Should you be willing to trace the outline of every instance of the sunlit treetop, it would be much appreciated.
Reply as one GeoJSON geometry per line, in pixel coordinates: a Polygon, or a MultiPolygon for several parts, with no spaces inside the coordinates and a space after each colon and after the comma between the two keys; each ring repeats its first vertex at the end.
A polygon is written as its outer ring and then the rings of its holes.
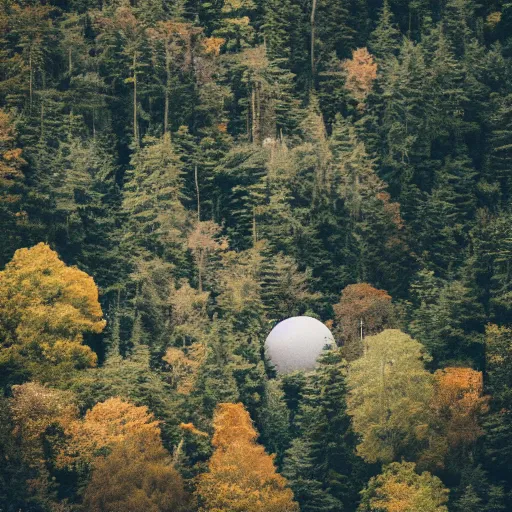
{"type": "Polygon", "coordinates": [[[96,355],[89,347],[82,345],[84,333],[100,333],[105,327],[100,304],[98,300],[98,290],[92,277],[77,268],[67,266],[49,246],[42,242],[33,247],[17,250],[12,259],[0,274],[0,337],[3,341],[1,359],[15,358],[21,366],[28,366],[32,373],[37,372],[37,365],[57,365],[61,363],[70,363],[77,368],[94,366],[97,359],[96,355]]]}

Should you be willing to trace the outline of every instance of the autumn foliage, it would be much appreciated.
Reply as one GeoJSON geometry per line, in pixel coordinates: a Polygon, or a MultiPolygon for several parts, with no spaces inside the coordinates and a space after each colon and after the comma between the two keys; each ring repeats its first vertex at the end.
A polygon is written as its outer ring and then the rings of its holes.
{"type": "Polygon", "coordinates": [[[59,441],[64,440],[51,431],[58,429],[62,432],[65,428],[75,421],[78,415],[78,409],[75,404],[73,394],[67,391],[56,390],[34,382],[29,382],[22,385],[13,386],[12,391],[13,396],[10,400],[10,407],[14,425],[13,433],[22,460],[31,471],[31,478],[28,483],[32,493],[42,498],[50,491],[50,477],[45,459],[45,453],[58,450],[59,441]]]}
{"type": "Polygon", "coordinates": [[[435,392],[433,402],[433,408],[437,416],[444,426],[444,435],[451,447],[457,447],[463,445],[471,445],[484,433],[481,424],[481,415],[488,410],[488,397],[483,395],[483,373],[469,368],[449,367],[435,372],[435,392]]]}
{"type": "Polygon", "coordinates": [[[415,472],[415,464],[408,462],[394,463],[387,465],[381,474],[371,479],[367,488],[363,493],[363,501],[358,510],[362,512],[447,512],[448,491],[443,485],[440,479],[427,472],[419,474],[415,472]]]}
{"type": "Polygon", "coordinates": [[[336,324],[335,332],[345,347],[345,355],[349,360],[361,355],[363,347],[359,341],[360,337],[361,321],[363,325],[363,336],[376,334],[389,327],[393,319],[393,308],[391,296],[384,290],[379,290],[366,283],[360,283],[347,286],[342,292],[339,303],[333,306],[336,324]]]}
{"type": "Polygon", "coordinates": [[[377,65],[374,61],[373,56],[368,52],[367,48],[358,48],[352,52],[352,59],[348,59],[343,62],[342,66],[346,74],[345,88],[358,102],[359,109],[363,106],[364,101],[370,92],[374,81],[377,76],[377,65]]]}
{"type": "Polygon", "coordinates": [[[163,447],[160,442],[147,442],[147,438],[138,436],[132,439],[128,439],[115,445],[107,457],[101,457],[96,461],[93,474],[85,492],[84,504],[85,510],[92,512],[123,511],[170,512],[184,512],[189,510],[189,497],[184,488],[183,481],[178,471],[174,468],[169,454],[163,447]]]}
{"type": "MultiPolygon", "coordinates": [[[[11,261],[0,274],[0,338],[2,343],[0,360],[5,361],[13,359],[19,364],[27,367],[30,373],[39,374],[41,366],[56,366],[62,364],[78,368],[94,366],[97,358],[95,353],[88,347],[82,344],[84,333],[100,333],[105,326],[100,305],[98,301],[98,290],[92,277],[74,267],[68,267],[48,245],[41,243],[29,249],[18,249],[11,261]]],[[[48,372],[43,378],[52,378],[48,372]]]]}
{"type": "Polygon", "coordinates": [[[22,150],[15,146],[15,136],[12,117],[4,111],[0,109],[0,205],[17,202],[20,198],[12,193],[13,186],[23,178],[22,168],[26,163],[22,156],[22,150]]]}
{"type": "Polygon", "coordinates": [[[257,434],[248,413],[241,404],[222,403],[218,405],[215,415],[213,444],[215,451],[210,460],[207,472],[199,477],[197,492],[201,505],[200,511],[231,512],[298,512],[298,506],[293,500],[292,491],[287,487],[285,478],[276,473],[272,456],[265,453],[264,447],[256,444],[257,434]]]}
{"type": "Polygon", "coordinates": [[[152,414],[143,406],[137,406],[116,397],[97,404],[87,412],[83,419],[78,419],[67,426],[66,430],[69,440],[64,451],[60,454],[59,461],[62,466],[68,466],[79,463],[93,463],[95,458],[99,455],[108,453],[108,450],[121,443],[136,440],[151,444],[160,442],[160,429],[152,414]]]}

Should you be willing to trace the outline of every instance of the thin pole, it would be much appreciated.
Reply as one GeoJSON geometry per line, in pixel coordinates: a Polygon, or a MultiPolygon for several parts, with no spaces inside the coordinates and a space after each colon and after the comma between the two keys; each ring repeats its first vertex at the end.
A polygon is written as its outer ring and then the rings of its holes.
{"type": "Polygon", "coordinates": [[[194,174],[196,190],[197,202],[197,213],[198,221],[200,221],[200,194],[198,178],[198,168],[196,163],[195,168],[194,174]]]}

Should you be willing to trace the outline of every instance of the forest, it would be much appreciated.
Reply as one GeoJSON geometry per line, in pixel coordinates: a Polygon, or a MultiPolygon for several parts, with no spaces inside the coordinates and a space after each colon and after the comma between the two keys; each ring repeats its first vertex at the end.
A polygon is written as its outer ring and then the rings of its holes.
{"type": "Polygon", "coordinates": [[[501,0],[0,0],[0,512],[504,512],[512,510],[512,2],[501,0]],[[336,343],[321,354],[313,371],[278,372],[265,353],[265,339],[278,322],[296,316],[315,317],[332,331],[336,343]]]}

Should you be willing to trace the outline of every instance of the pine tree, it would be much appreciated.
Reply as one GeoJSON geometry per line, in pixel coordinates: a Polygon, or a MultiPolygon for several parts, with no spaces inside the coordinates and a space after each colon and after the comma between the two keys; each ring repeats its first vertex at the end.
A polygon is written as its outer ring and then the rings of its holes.
{"type": "Polygon", "coordinates": [[[462,55],[466,51],[466,46],[469,41],[470,37],[474,36],[474,31],[472,26],[474,22],[476,6],[474,0],[447,0],[445,7],[444,15],[443,19],[446,32],[452,43],[458,56],[462,55]]]}
{"type": "Polygon", "coordinates": [[[493,97],[491,119],[492,131],[490,137],[490,150],[489,175],[488,180],[491,184],[495,183],[499,185],[502,204],[507,204],[511,195],[510,173],[508,171],[512,157],[511,147],[512,139],[512,95],[500,96],[497,95],[493,97]]]}
{"type": "Polygon", "coordinates": [[[187,214],[182,203],[182,188],[183,180],[178,158],[174,151],[170,138],[167,133],[160,139],[146,138],[140,150],[136,148],[131,160],[131,168],[127,173],[125,186],[123,192],[123,210],[128,217],[128,224],[125,237],[128,245],[137,255],[151,254],[178,262],[183,256],[184,232],[188,223],[187,214]]]}
{"type": "Polygon", "coordinates": [[[93,140],[70,137],[68,141],[62,143],[59,149],[59,161],[61,165],[53,173],[51,186],[55,203],[55,215],[59,220],[59,227],[56,236],[60,250],[65,251],[69,258],[90,273],[95,273],[99,286],[106,288],[115,284],[126,275],[126,262],[116,246],[119,236],[117,225],[121,198],[116,182],[116,169],[111,155],[107,150],[105,142],[100,139],[93,140]]]}
{"type": "Polygon", "coordinates": [[[455,361],[466,361],[481,367],[482,361],[482,330],[483,311],[468,287],[459,281],[443,283],[433,278],[433,274],[428,272],[421,272],[415,287],[414,295],[418,305],[413,312],[409,329],[416,338],[423,343],[433,358],[434,367],[442,366],[455,361]]]}
{"type": "Polygon", "coordinates": [[[505,475],[508,486],[510,486],[510,477],[512,446],[510,442],[510,435],[512,431],[512,418],[510,406],[512,399],[510,392],[510,385],[512,377],[510,361],[510,349],[512,345],[512,330],[507,327],[500,327],[492,324],[486,327],[485,345],[488,377],[487,388],[492,397],[490,403],[491,411],[485,422],[486,437],[485,448],[486,458],[490,472],[500,481],[505,475]]]}
{"type": "Polygon", "coordinates": [[[460,134],[465,127],[464,114],[465,105],[468,100],[464,86],[464,70],[462,64],[456,59],[452,47],[443,30],[440,28],[433,31],[431,35],[433,48],[433,52],[430,70],[429,84],[431,88],[432,108],[430,118],[433,125],[431,129],[435,137],[445,137],[450,133],[460,134]]]}
{"type": "Polygon", "coordinates": [[[385,0],[382,8],[379,14],[379,19],[377,24],[369,39],[369,48],[372,54],[383,61],[397,54],[400,44],[399,43],[400,32],[396,27],[393,20],[393,15],[388,0],[385,0]]]}
{"type": "Polygon", "coordinates": [[[316,467],[314,459],[311,454],[311,445],[301,437],[293,440],[291,448],[287,451],[283,470],[283,474],[289,482],[294,494],[295,499],[301,504],[301,511],[308,512],[334,512],[342,506],[340,502],[332,496],[329,492],[325,490],[321,481],[315,479],[316,467]]]}
{"type": "Polygon", "coordinates": [[[321,294],[311,292],[312,279],[310,270],[301,273],[293,258],[280,253],[274,256],[270,254],[266,255],[261,274],[262,298],[269,318],[280,320],[302,314],[312,309],[313,305],[321,298],[321,294]]]}
{"type": "Polygon", "coordinates": [[[259,420],[262,442],[270,453],[276,453],[276,465],[280,468],[285,451],[288,447],[291,439],[290,430],[290,412],[284,400],[284,395],[280,381],[273,379],[267,381],[265,385],[265,391],[259,416],[259,420]]]}
{"type": "Polygon", "coordinates": [[[330,510],[339,503],[348,508],[353,507],[357,501],[358,481],[361,465],[353,454],[355,442],[346,408],[345,396],[347,391],[345,382],[346,366],[339,350],[327,352],[321,356],[318,367],[305,388],[296,420],[299,432],[299,436],[292,444],[284,463],[283,472],[287,474],[294,492],[309,494],[302,496],[301,502],[310,510],[315,510],[317,499],[325,500],[322,510],[330,510]],[[307,454],[304,462],[300,464],[296,459],[298,447],[303,447],[307,454]]]}

